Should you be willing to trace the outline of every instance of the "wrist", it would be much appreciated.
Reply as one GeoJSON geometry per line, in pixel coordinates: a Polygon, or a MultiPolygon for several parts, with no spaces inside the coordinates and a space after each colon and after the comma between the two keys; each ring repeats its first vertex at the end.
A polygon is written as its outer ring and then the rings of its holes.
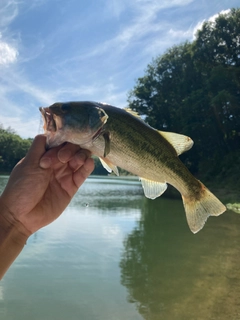
{"type": "Polygon", "coordinates": [[[25,228],[23,224],[18,220],[5,208],[0,204],[0,229],[1,231],[0,236],[0,240],[2,240],[4,234],[6,236],[11,234],[11,236],[12,240],[20,244],[25,244],[27,239],[31,234],[31,232],[25,228]]]}
{"type": "Polygon", "coordinates": [[[23,225],[23,224],[14,217],[0,202],[0,280],[4,274],[22,250],[28,239],[31,234],[23,225]]]}

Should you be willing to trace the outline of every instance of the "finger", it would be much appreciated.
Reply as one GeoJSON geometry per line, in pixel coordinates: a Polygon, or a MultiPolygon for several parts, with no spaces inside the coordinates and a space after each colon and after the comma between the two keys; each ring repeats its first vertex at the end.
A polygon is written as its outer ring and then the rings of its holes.
{"type": "Polygon", "coordinates": [[[78,145],[76,145],[69,143],[64,143],[57,147],[49,149],[43,156],[40,161],[40,167],[46,169],[50,167],[52,167],[59,163],[59,162],[64,163],[68,162],[80,148],[78,145]]]}
{"type": "Polygon", "coordinates": [[[24,157],[24,162],[30,162],[34,164],[38,164],[41,157],[46,151],[45,147],[46,143],[46,136],[42,135],[37,135],[34,139],[30,148],[25,158],[24,157]]]}
{"type": "Polygon", "coordinates": [[[62,145],[60,145],[60,146],[52,148],[45,152],[40,160],[39,164],[41,168],[46,169],[51,167],[58,163],[59,163],[58,154],[59,150],[64,146],[62,145]]]}
{"type": "Polygon", "coordinates": [[[59,162],[66,163],[77,153],[75,152],[79,151],[80,147],[81,146],[70,143],[67,143],[59,150],[58,155],[59,162]]]}
{"type": "Polygon", "coordinates": [[[73,177],[74,182],[77,187],[79,188],[84,182],[87,178],[92,172],[94,169],[94,162],[92,158],[87,158],[87,159],[84,163],[78,170],[74,172],[73,177]]]}
{"type": "Polygon", "coordinates": [[[89,158],[91,154],[90,151],[82,149],[76,153],[69,162],[69,164],[70,168],[74,171],[78,170],[85,162],[87,158],[89,158]]]}

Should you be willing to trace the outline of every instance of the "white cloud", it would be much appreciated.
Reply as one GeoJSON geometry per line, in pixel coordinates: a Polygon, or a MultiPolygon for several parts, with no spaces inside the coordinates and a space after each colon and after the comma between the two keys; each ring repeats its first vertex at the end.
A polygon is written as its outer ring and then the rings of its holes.
{"type": "Polygon", "coordinates": [[[229,9],[225,10],[223,10],[216,14],[212,16],[207,20],[209,21],[214,22],[219,15],[225,15],[229,14],[231,10],[229,9]]]}
{"type": "MultiPolygon", "coordinates": [[[[190,40],[194,40],[199,29],[200,30],[201,30],[204,23],[206,21],[214,22],[219,15],[222,14],[224,15],[229,13],[231,10],[229,9],[227,10],[223,10],[207,19],[206,19],[199,21],[193,28],[192,25],[189,29],[185,30],[187,29],[182,30],[180,29],[175,30],[172,26],[168,32],[168,34],[171,38],[180,40],[185,40],[189,39],[190,40]]],[[[172,39],[171,40],[172,43],[172,39]]]]}
{"type": "Polygon", "coordinates": [[[205,19],[197,23],[198,24],[194,27],[193,31],[192,35],[193,33],[193,39],[195,39],[198,31],[202,29],[204,22],[208,21],[213,22],[215,22],[216,18],[220,15],[225,15],[229,14],[231,10],[229,9],[225,10],[223,10],[207,19],[207,20],[205,19]]]}
{"type": "Polygon", "coordinates": [[[203,25],[206,20],[205,19],[201,21],[197,23],[198,24],[194,27],[193,31],[192,35],[193,33],[193,37],[191,38],[195,39],[197,35],[197,32],[202,29],[203,25]]]}
{"type": "Polygon", "coordinates": [[[171,28],[168,33],[168,35],[179,40],[184,39],[189,39],[189,36],[190,38],[192,34],[192,30],[191,29],[185,30],[175,30],[172,28],[171,28]]]}
{"type": "MultiPolygon", "coordinates": [[[[0,27],[3,32],[8,34],[7,29],[8,27],[18,14],[18,2],[15,0],[1,0],[0,3],[0,27]]],[[[0,66],[5,66],[10,64],[16,62],[18,54],[18,50],[11,44],[13,42],[8,38],[12,38],[10,37],[5,37],[3,40],[3,36],[1,32],[0,34],[0,66]]]]}
{"type": "Polygon", "coordinates": [[[15,116],[8,116],[10,117],[2,116],[0,118],[0,124],[3,124],[4,128],[6,128],[10,127],[15,130],[17,134],[24,138],[34,137],[35,136],[40,133],[43,133],[41,116],[39,112],[39,117],[31,118],[27,118],[27,114],[23,120],[22,118],[15,116]]]}
{"type": "MultiPolygon", "coordinates": [[[[18,54],[18,53],[17,49],[16,49],[6,42],[0,40],[0,65],[5,65],[5,66],[12,63],[16,62],[18,54]]],[[[0,36],[1,38],[1,34],[0,36]]]]}

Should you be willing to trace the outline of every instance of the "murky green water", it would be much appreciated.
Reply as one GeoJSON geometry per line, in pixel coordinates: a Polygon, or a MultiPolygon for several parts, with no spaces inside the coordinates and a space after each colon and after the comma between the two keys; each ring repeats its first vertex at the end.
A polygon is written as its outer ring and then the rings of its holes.
{"type": "MultiPolygon", "coordinates": [[[[209,319],[231,320],[240,319],[240,215],[230,211],[217,218],[210,218],[202,231],[194,236],[188,229],[181,201],[161,198],[152,201],[143,197],[140,183],[114,179],[110,180],[90,178],[81,188],[71,204],[56,222],[38,232],[30,238],[26,247],[0,283],[0,320],[64,320],[68,319],[99,320],[136,320],[140,319],[155,320],[202,320],[209,319]]],[[[5,184],[8,177],[0,177],[0,190],[5,184]]]]}

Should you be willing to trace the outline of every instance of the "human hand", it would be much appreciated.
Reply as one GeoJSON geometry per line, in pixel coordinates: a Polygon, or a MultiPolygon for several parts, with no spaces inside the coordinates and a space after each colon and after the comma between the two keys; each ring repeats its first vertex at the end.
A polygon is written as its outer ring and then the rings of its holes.
{"type": "Polygon", "coordinates": [[[63,211],[67,206],[78,189],[93,170],[94,166],[93,159],[89,158],[90,152],[79,148],[79,146],[68,143],[63,146],[53,148],[47,151],[45,150],[46,138],[43,134],[35,137],[30,149],[25,158],[16,165],[11,174],[7,185],[3,193],[0,198],[0,204],[11,215],[25,227],[27,231],[31,234],[55,220],[63,211]]]}

